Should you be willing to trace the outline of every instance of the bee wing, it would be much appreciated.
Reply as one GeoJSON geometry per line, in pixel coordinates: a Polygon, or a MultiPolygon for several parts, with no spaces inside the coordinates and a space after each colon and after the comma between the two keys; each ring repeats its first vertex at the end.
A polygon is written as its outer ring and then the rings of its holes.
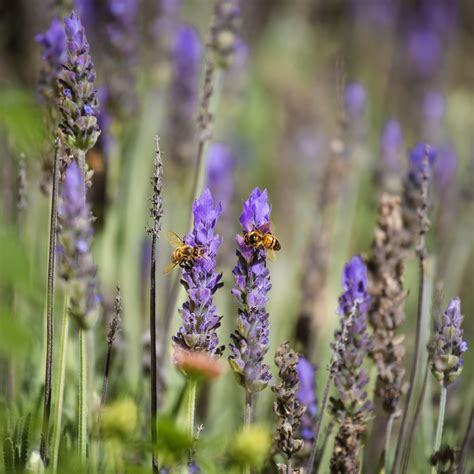
{"type": "Polygon", "coordinates": [[[165,267],[163,271],[164,274],[166,274],[172,271],[177,265],[177,263],[171,262],[169,262],[165,267]]]}
{"type": "Polygon", "coordinates": [[[271,222],[269,222],[267,223],[262,225],[258,227],[258,230],[263,233],[265,234],[267,233],[271,233],[271,222]]]}
{"type": "Polygon", "coordinates": [[[267,252],[267,259],[271,261],[275,261],[276,260],[276,256],[273,250],[272,249],[268,249],[267,252]]]}
{"type": "Polygon", "coordinates": [[[166,238],[171,245],[175,247],[179,247],[179,246],[183,245],[184,242],[183,241],[176,233],[172,231],[168,231],[166,234],[166,238]]]}

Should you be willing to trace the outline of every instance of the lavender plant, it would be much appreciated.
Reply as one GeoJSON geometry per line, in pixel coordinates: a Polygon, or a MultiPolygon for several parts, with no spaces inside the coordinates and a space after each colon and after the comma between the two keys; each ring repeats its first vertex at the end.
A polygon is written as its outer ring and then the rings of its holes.
{"type": "MultiPolygon", "coordinates": [[[[275,442],[279,451],[287,457],[286,473],[293,473],[292,463],[294,455],[303,447],[304,440],[296,437],[298,432],[302,416],[307,408],[299,402],[297,395],[299,389],[298,364],[298,354],[291,349],[288,342],[280,344],[275,355],[275,364],[279,370],[280,383],[276,385],[272,386],[272,391],[276,393],[276,399],[273,406],[274,413],[279,418],[275,442]]],[[[284,472],[283,467],[279,465],[280,471],[284,472]]]]}
{"type": "MultiPolygon", "coordinates": [[[[272,378],[268,365],[263,362],[269,347],[269,315],[265,308],[268,298],[268,293],[271,288],[270,275],[267,265],[267,250],[263,247],[255,248],[246,244],[243,235],[236,235],[238,261],[233,270],[235,285],[232,291],[239,305],[237,326],[231,337],[229,363],[237,378],[238,383],[245,389],[247,400],[247,411],[251,412],[251,399],[252,395],[264,389],[272,378]]],[[[243,205],[243,210],[240,216],[240,222],[244,233],[269,225],[271,208],[268,202],[268,194],[266,189],[262,192],[259,188],[255,188],[243,205]]],[[[246,419],[250,421],[252,413],[247,413],[246,419]]]]}
{"type": "MultiPolygon", "coordinates": [[[[79,327],[80,359],[79,414],[79,452],[82,465],[86,464],[88,436],[88,401],[87,390],[88,368],[86,340],[86,330],[91,328],[98,315],[100,299],[97,288],[96,270],[91,253],[91,243],[93,232],[91,222],[91,213],[89,207],[84,199],[84,178],[77,164],[73,161],[67,169],[62,189],[62,198],[59,210],[60,276],[67,283],[68,306],[68,312],[79,327]]],[[[59,425],[55,429],[59,434],[59,425]]]]}
{"type": "Polygon", "coordinates": [[[66,36],[62,22],[57,18],[53,18],[49,28],[45,33],[36,35],[34,40],[42,46],[43,53],[42,55],[43,63],[37,88],[40,96],[47,106],[50,113],[54,113],[56,109],[56,104],[59,92],[57,82],[60,76],[62,65],[66,59],[66,36]]]}
{"type": "MultiPolygon", "coordinates": [[[[463,330],[461,326],[463,319],[461,312],[461,302],[459,298],[455,298],[450,301],[446,310],[440,318],[434,320],[434,331],[428,346],[428,350],[430,355],[431,371],[435,378],[441,385],[441,391],[438,420],[433,454],[436,455],[440,449],[442,436],[447,394],[447,387],[457,379],[462,371],[464,362],[463,355],[468,349],[467,342],[463,340],[463,330]]],[[[436,472],[435,467],[432,472],[436,472]]]]}
{"type": "Polygon", "coordinates": [[[184,242],[191,247],[200,249],[202,255],[183,268],[181,282],[187,293],[187,298],[180,311],[182,319],[182,324],[177,333],[173,338],[173,342],[182,349],[195,352],[205,352],[209,355],[217,358],[221,356],[224,348],[219,342],[216,330],[220,327],[221,316],[216,315],[216,308],[213,302],[213,294],[224,285],[221,281],[222,275],[215,271],[217,252],[221,243],[220,237],[214,234],[215,227],[222,210],[221,204],[215,204],[209,189],[205,189],[201,195],[193,204],[194,225],[193,230],[183,238],[184,242]]]}
{"type": "MultiPolygon", "coordinates": [[[[391,472],[394,474],[397,470],[406,436],[408,411],[410,409],[414,386],[417,377],[420,348],[421,327],[423,310],[426,255],[425,236],[430,224],[428,217],[428,190],[432,167],[436,155],[434,150],[429,144],[419,144],[409,152],[410,167],[405,180],[402,200],[403,206],[403,222],[406,234],[405,247],[410,250],[417,240],[416,251],[419,267],[419,283],[415,341],[415,353],[411,369],[406,403],[404,409],[393,462],[391,472]]],[[[410,445],[406,448],[410,450],[410,445]]],[[[405,457],[409,456],[408,452],[405,457]]]]}
{"type": "Polygon", "coordinates": [[[84,152],[91,148],[95,143],[100,133],[97,121],[99,105],[97,92],[94,87],[96,76],[95,69],[89,51],[89,44],[86,37],[84,28],[77,14],[73,12],[69,17],[65,18],[66,48],[67,54],[58,78],[60,89],[59,111],[61,116],[59,127],[63,141],[74,149],[84,152]]]}
{"type": "Polygon", "coordinates": [[[152,236],[150,262],[150,367],[151,376],[150,383],[151,413],[151,440],[153,444],[152,461],[152,469],[154,474],[158,473],[158,461],[155,449],[157,441],[157,407],[158,403],[157,386],[157,352],[156,309],[156,249],[160,231],[161,231],[161,222],[163,214],[162,183],[163,167],[158,137],[155,138],[155,148],[154,171],[151,181],[153,192],[151,199],[150,215],[152,223],[147,232],[152,236]]]}
{"type": "Polygon", "coordinates": [[[355,256],[344,266],[343,279],[344,292],[339,299],[339,314],[341,318],[341,327],[335,334],[335,341],[332,346],[337,355],[336,370],[334,381],[339,397],[331,400],[331,410],[334,417],[340,422],[340,427],[335,439],[335,443],[330,465],[331,472],[358,473],[360,468],[359,453],[361,445],[361,438],[366,429],[366,424],[373,404],[368,400],[367,387],[369,380],[368,372],[362,367],[364,360],[371,348],[371,341],[367,332],[366,323],[367,313],[370,303],[370,297],[368,293],[368,275],[366,266],[360,257],[355,256]]]}

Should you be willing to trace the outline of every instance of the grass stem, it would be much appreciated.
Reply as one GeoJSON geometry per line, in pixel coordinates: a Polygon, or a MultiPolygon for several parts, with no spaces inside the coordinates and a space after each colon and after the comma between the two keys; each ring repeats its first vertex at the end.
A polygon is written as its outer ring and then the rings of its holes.
{"type": "Polygon", "coordinates": [[[79,398],[79,431],[78,435],[79,441],[79,453],[81,462],[83,467],[86,466],[87,460],[87,439],[88,435],[87,431],[88,409],[88,391],[87,382],[88,378],[87,363],[88,365],[87,356],[87,333],[85,329],[80,329],[79,332],[80,356],[80,375],[79,398]]]}
{"type": "Polygon", "coordinates": [[[40,449],[40,453],[43,463],[47,466],[49,433],[49,423],[51,411],[52,376],[53,362],[54,330],[54,297],[55,281],[56,249],[57,209],[59,172],[60,148],[59,138],[55,139],[55,152],[53,168],[50,215],[49,244],[48,255],[47,290],[46,340],[46,361],[45,368],[44,399],[43,418],[40,449]]]}
{"type": "Polygon", "coordinates": [[[52,468],[53,474],[57,472],[60,442],[61,438],[61,427],[63,406],[65,377],[67,356],[67,351],[69,332],[69,316],[68,312],[69,302],[69,297],[67,293],[64,298],[64,305],[62,323],[61,336],[59,350],[59,359],[58,376],[56,398],[56,403],[53,424],[53,449],[52,468]]]}
{"type": "MultiPolygon", "coordinates": [[[[437,424],[436,434],[434,447],[433,454],[436,454],[439,450],[441,445],[443,429],[444,424],[446,403],[447,395],[447,387],[444,385],[442,385],[441,390],[439,406],[439,412],[437,424]]],[[[435,474],[437,470],[437,466],[432,466],[432,474],[435,474]]]]}

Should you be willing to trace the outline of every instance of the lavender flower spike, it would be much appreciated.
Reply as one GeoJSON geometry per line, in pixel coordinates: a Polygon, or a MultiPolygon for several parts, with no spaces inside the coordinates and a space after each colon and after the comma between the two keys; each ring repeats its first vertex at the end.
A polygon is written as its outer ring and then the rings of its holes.
{"type": "Polygon", "coordinates": [[[461,312],[461,303],[459,298],[454,298],[450,302],[442,317],[435,320],[434,327],[434,332],[428,347],[430,353],[431,363],[431,370],[436,379],[442,384],[446,386],[453,382],[460,374],[463,368],[463,363],[462,354],[468,350],[467,342],[463,340],[463,330],[461,326],[463,319],[461,312]]]}
{"type": "Polygon", "coordinates": [[[367,400],[368,395],[366,390],[369,380],[367,371],[362,368],[363,361],[371,348],[371,341],[367,332],[366,323],[367,312],[370,302],[370,298],[367,292],[368,278],[367,269],[361,257],[355,256],[344,266],[343,281],[344,292],[339,299],[339,313],[341,317],[341,329],[336,332],[333,347],[337,355],[337,367],[334,380],[340,398],[331,400],[333,414],[341,423],[335,442],[334,450],[331,460],[331,472],[347,472],[354,473],[359,472],[360,463],[359,452],[361,445],[361,436],[365,431],[368,413],[372,410],[372,403],[367,400]]]}
{"type": "Polygon", "coordinates": [[[200,352],[207,352],[210,356],[219,357],[222,353],[225,346],[219,346],[218,337],[216,331],[220,324],[221,316],[216,315],[216,308],[213,304],[213,295],[223,284],[221,280],[222,274],[218,274],[215,270],[216,264],[216,255],[221,242],[220,236],[213,234],[217,220],[222,211],[222,207],[220,203],[216,205],[209,190],[205,189],[199,198],[193,202],[194,226],[192,232],[188,233],[183,239],[186,244],[195,247],[199,247],[202,251],[202,256],[193,261],[190,265],[184,268],[182,272],[181,282],[189,296],[180,311],[184,323],[179,329],[177,335],[173,337],[174,343],[186,350],[200,352]]]}
{"type": "Polygon", "coordinates": [[[59,125],[64,141],[70,146],[79,150],[86,151],[94,145],[100,133],[97,121],[99,105],[97,92],[94,88],[94,83],[96,76],[94,65],[89,53],[89,45],[85,35],[85,31],[77,14],[73,12],[70,17],[64,19],[67,44],[67,55],[59,77],[60,91],[59,110],[62,118],[59,125]]]}
{"type": "Polygon", "coordinates": [[[94,322],[100,300],[97,292],[96,267],[93,262],[91,251],[92,229],[90,208],[84,201],[83,191],[84,187],[84,179],[78,165],[73,161],[67,169],[62,191],[62,199],[59,210],[58,218],[59,222],[60,262],[60,276],[67,282],[70,299],[69,313],[82,329],[88,329],[94,322]]]}
{"type": "Polygon", "coordinates": [[[298,359],[297,369],[299,386],[295,396],[302,406],[306,407],[306,410],[301,419],[301,435],[304,440],[314,440],[314,428],[316,417],[319,413],[317,404],[315,380],[315,368],[313,364],[304,357],[300,355],[298,359]]]}
{"type": "Polygon", "coordinates": [[[53,18],[49,29],[43,34],[36,34],[35,41],[42,47],[43,51],[42,58],[44,62],[38,83],[38,91],[41,96],[47,105],[53,110],[55,106],[58,94],[57,85],[57,81],[63,64],[66,58],[66,37],[62,23],[58,18],[53,18]]]}
{"type": "MultiPolygon", "coordinates": [[[[238,247],[236,253],[239,260],[233,271],[235,282],[232,292],[240,305],[236,329],[231,338],[229,363],[239,382],[248,392],[253,393],[263,390],[271,379],[271,374],[268,366],[263,361],[269,347],[269,315],[265,308],[268,298],[267,294],[271,288],[269,273],[266,264],[267,252],[266,248],[257,248],[246,246],[243,235],[237,235],[236,239],[238,247]]],[[[243,211],[240,217],[240,221],[243,231],[247,232],[270,223],[270,214],[271,208],[268,202],[267,191],[255,188],[251,193],[247,201],[243,202],[243,211]]]]}

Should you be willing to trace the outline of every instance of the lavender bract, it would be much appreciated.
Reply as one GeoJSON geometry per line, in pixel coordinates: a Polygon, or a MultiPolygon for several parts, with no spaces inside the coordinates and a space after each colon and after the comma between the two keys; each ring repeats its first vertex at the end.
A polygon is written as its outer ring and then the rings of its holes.
{"type": "Polygon", "coordinates": [[[62,186],[61,202],[58,215],[60,252],[60,276],[67,283],[70,300],[69,313],[81,328],[86,329],[94,322],[100,300],[97,290],[96,271],[91,252],[91,244],[93,233],[90,208],[84,200],[84,179],[80,170],[76,163],[72,162],[67,169],[64,182],[62,186]]]}
{"type": "Polygon", "coordinates": [[[435,320],[434,325],[434,332],[428,346],[431,362],[431,370],[436,379],[442,384],[446,386],[453,382],[460,374],[463,368],[464,361],[461,355],[468,350],[467,342],[463,340],[463,330],[461,326],[463,319],[461,312],[461,303],[459,298],[455,298],[450,301],[446,310],[441,317],[435,320]]]}
{"type": "Polygon", "coordinates": [[[67,44],[67,55],[59,76],[60,92],[59,108],[61,119],[59,126],[64,140],[68,145],[79,150],[86,151],[94,145],[100,133],[97,121],[99,105],[97,92],[94,88],[94,82],[96,78],[95,68],[89,53],[89,46],[84,29],[78,16],[73,12],[70,17],[64,19],[67,44]]]}
{"type": "Polygon", "coordinates": [[[333,455],[331,459],[331,472],[359,472],[360,462],[358,454],[361,446],[361,436],[365,429],[368,413],[373,409],[366,390],[369,381],[368,372],[361,366],[371,347],[371,341],[366,328],[367,311],[370,303],[370,298],[367,292],[368,278],[367,269],[361,257],[355,256],[345,265],[343,275],[343,284],[344,292],[339,299],[339,312],[341,319],[341,328],[335,334],[335,342],[332,347],[337,355],[337,363],[334,380],[339,395],[339,399],[331,399],[333,415],[342,423],[336,437],[333,455]]]}
{"type": "Polygon", "coordinates": [[[218,337],[216,331],[220,324],[221,316],[216,315],[216,308],[213,303],[213,295],[223,284],[221,280],[222,275],[215,272],[217,251],[221,243],[221,238],[213,233],[219,216],[222,211],[222,205],[214,203],[210,190],[205,189],[201,195],[193,204],[194,224],[194,229],[183,238],[184,242],[188,245],[201,248],[203,254],[182,270],[181,282],[186,290],[188,297],[180,311],[184,323],[179,329],[177,335],[173,337],[173,342],[185,350],[200,352],[207,352],[210,356],[219,357],[222,353],[225,346],[219,346],[218,337]]]}
{"type": "Polygon", "coordinates": [[[35,37],[36,42],[42,47],[43,51],[42,58],[44,62],[38,83],[38,91],[45,102],[52,110],[55,106],[58,95],[57,83],[61,70],[62,65],[66,58],[66,37],[62,22],[57,18],[53,18],[49,29],[43,34],[37,34],[35,37]]]}
{"type": "Polygon", "coordinates": [[[300,355],[298,359],[297,369],[299,386],[295,396],[302,406],[306,407],[306,410],[301,419],[301,435],[304,440],[310,440],[314,439],[314,428],[316,417],[319,413],[317,405],[315,378],[315,368],[313,364],[304,357],[300,355]]]}
{"type": "MultiPolygon", "coordinates": [[[[263,390],[271,379],[271,375],[268,365],[263,362],[265,356],[269,348],[269,315],[264,307],[268,301],[268,293],[271,288],[269,272],[266,264],[267,250],[261,247],[257,248],[246,245],[243,235],[237,235],[237,252],[238,261],[233,270],[235,285],[231,292],[236,298],[239,304],[237,327],[231,337],[229,363],[239,382],[248,392],[253,393],[263,390]]],[[[269,225],[271,208],[268,202],[267,191],[255,188],[251,193],[247,201],[243,202],[243,211],[240,217],[243,232],[248,232],[256,228],[269,225]]]]}

